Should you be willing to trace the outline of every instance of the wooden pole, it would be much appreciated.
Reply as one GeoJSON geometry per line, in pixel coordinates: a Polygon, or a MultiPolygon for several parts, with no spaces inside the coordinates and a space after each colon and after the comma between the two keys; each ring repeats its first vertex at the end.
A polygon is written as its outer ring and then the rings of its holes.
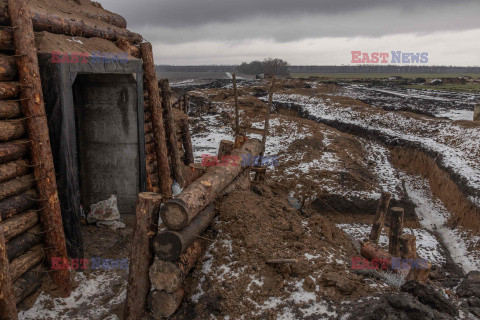
{"type": "MultiPolygon", "coordinates": [[[[13,29],[13,35],[18,66],[19,82],[22,86],[21,94],[22,102],[22,111],[27,120],[28,135],[31,141],[30,151],[35,178],[39,195],[40,219],[45,231],[44,238],[47,261],[50,262],[52,258],[57,257],[67,259],[66,243],[57,189],[55,172],[50,144],[49,133],[44,104],[37,55],[35,47],[33,28],[30,11],[22,0],[8,0],[8,7],[13,29]]],[[[71,294],[70,270],[53,270],[50,274],[54,282],[65,297],[71,294]]]]}
{"type": "Polygon", "coordinates": [[[194,159],[193,148],[189,126],[188,115],[187,118],[183,119],[180,120],[182,139],[183,144],[183,148],[185,152],[184,160],[184,164],[187,165],[194,163],[194,159]]]}
{"type": "Polygon", "coordinates": [[[262,149],[261,156],[263,156],[265,152],[266,145],[266,141],[269,131],[269,120],[270,118],[273,101],[274,86],[275,82],[275,77],[272,77],[271,86],[269,93],[269,97],[267,109],[265,117],[264,131],[262,139],[262,149]]]}
{"type": "Polygon", "coordinates": [[[395,257],[400,257],[400,238],[403,233],[403,229],[404,209],[399,207],[393,207],[391,210],[390,222],[389,239],[389,252],[395,257]]]}
{"type": "Polygon", "coordinates": [[[6,245],[2,227],[0,225],[0,319],[11,320],[17,320],[18,318],[16,307],[14,291],[13,287],[13,283],[10,274],[10,268],[6,250],[6,245]]]}
{"type": "Polygon", "coordinates": [[[168,293],[172,293],[179,289],[183,284],[185,278],[189,272],[195,265],[201,256],[202,252],[202,247],[198,239],[179,257],[178,261],[173,262],[169,261],[164,261],[157,258],[150,269],[150,279],[154,288],[160,291],[165,291],[168,293]]]}
{"type": "Polygon", "coordinates": [[[239,121],[239,114],[238,99],[237,84],[236,79],[236,75],[237,74],[233,73],[233,85],[235,104],[235,133],[237,136],[240,132],[239,121]]]}
{"type": "Polygon", "coordinates": [[[385,220],[386,214],[387,213],[391,197],[391,194],[386,192],[382,192],[378,205],[374,222],[372,226],[371,232],[369,238],[370,241],[376,244],[378,243],[385,220]]]}
{"type": "Polygon", "coordinates": [[[160,184],[160,189],[163,196],[168,197],[172,197],[172,189],[171,191],[172,182],[168,160],[168,153],[162,109],[158,84],[154,62],[151,43],[141,43],[140,48],[143,61],[143,69],[147,86],[149,109],[152,116],[154,140],[156,147],[156,154],[160,184]]]}
{"type": "Polygon", "coordinates": [[[148,292],[150,291],[149,269],[153,261],[154,255],[152,245],[153,240],[158,231],[158,211],[163,199],[161,195],[153,193],[144,192],[139,194],[136,209],[136,214],[130,259],[127,293],[124,315],[124,320],[133,320],[142,319],[148,292]]]}
{"type": "Polygon", "coordinates": [[[159,81],[161,92],[162,98],[162,102],[165,124],[165,129],[167,137],[167,141],[169,148],[170,153],[170,157],[173,169],[175,180],[183,187],[185,187],[185,182],[184,165],[181,160],[179,149],[177,147],[177,140],[175,123],[172,110],[171,103],[171,92],[168,79],[162,79],[159,81]]]}
{"type": "Polygon", "coordinates": [[[169,229],[177,231],[184,229],[202,209],[215,200],[228,185],[245,169],[241,165],[241,154],[247,154],[258,155],[261,151],[261,143],[256,139],[251,139],[246,142],[242,148],[236,149],[232,152],[231,158],[221,166],[210,167],[206,173],[183,190],[181,194],[174,199],[167,201],[160,211],[162,220],[169,229]]]}
{"type": "MultiPolygon", "coordinates": [[[[203,231],[209,226],[215,215],[215,210],[213,204],[210,204],[192,220],[188,227],[187,227],[181,231],[175,231],[167,230],[160,233],[155,238],[153,246],[154,248],[155,254],[160,260],[169,261],[174,261],[180,258],[181,254],[185,252],[203,231]]],[[[157,288],[159,290],[163,290],[158,288],[157,288]]]]}

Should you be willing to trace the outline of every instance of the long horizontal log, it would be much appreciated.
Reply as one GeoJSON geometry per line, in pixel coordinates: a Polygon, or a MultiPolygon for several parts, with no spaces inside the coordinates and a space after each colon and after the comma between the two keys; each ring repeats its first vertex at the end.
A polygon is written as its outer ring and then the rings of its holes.
{"type": "Polygon", "coordinates": [[[100,26],[91,20],[83,19],[82,20],[68,17],[62,17],[51,13],[33,12],[33,26],[35,31],[46,31],[59,34],[64,34],[70,36],[80,36],[89,38],[93,37],[97,37],[113,41],[115,41],[122,37],[126,38],[131,43],[136,44],[141,43],[143,39],[141,35],[135,33],[123,28],[119,28],[115,26],[100,26]]]}
{"type": "Polygon", "coordinates": [[[28,190],[32,188],[35,184],[35,180],[33,174],[28,174],[11,180],[6,182],[0,183],[0,200],[2,200],[18,194],[28,190]]]}
{"type": "Polygon", "coordinates": [[[188,226],[181,231],[175,231],[167,230],[158,234],[154,241],[153,246],[156,255],[160,260],[173,261],[179,259],[181,254],[184,253],[203,231],[209,226],[215,215],[215,210],[212,203],[196,216],[188,226]]]}
{"type": "Polygon", "coordinates": [[[22,138],[25,134],[26,133],[25,126],[24,122],[20,120],[16,121],[0,121],[0,142],[3,142],[17,139],[22,138]]]}
{"type": "Polygon", "coordinates": [[[21,107],[19,102],[18,101],[10,100],[0,100],[0,120],[7,119],[17,118],[21,116],[21,107]]]}
{"type": "Polygon", "coordinates": [[[9,260],[11,261],[24,253],[29,250],[33,247],[41,242],[43,233],[43,230],[41,226],[37,224],[37,225],[29,229],[23,233],[16,237],[10,240],[7,244],[7,255],[9,260]]]}
{"type": "Polygon", "coordinates": [[[17,76],[17,70],[16,61],[15,57],[7,55],[1,54],[0,55],[0,81],[10,81],[14,80],[17,76]]]}
{"type": "Polygon", "coordinates": [[[19,140],[5,143],[0,143],[0,164],[16,160],[20,158],[25,156],[28,152],[28,144],[27,140],[19,140]]]}
{"type": "Polygon", "coordinates": [[[162,208],[160,213],[163,221],[169,229],[177,231],[184,229],[202,209],[215,200],[221,193],[244,169],[241,165],[241,154],[251,154],[253,157],[259,155],[262,150],[260,141],[256,139],[251,139],[246,142],[243,147],[232,151],[232,157],[221,166],[210,167],[205,174],[185,188],[180,195],[175,198],[168,201],[162,208]]]}
{"type": "Polygon", "coordinates": [[[14,282],[14,290],[15,300],[17,305],[26,298],[35,292],[41,285],[43,276],[49,273],[44,265],[40,264],[33,268],[27,272],[14,282]]]}
{"type": "Polygon", "coordinates": [[[7,181],[26,174],[29,170],[28,161],[24,159],[20,159],[15,161],[14,161],[4,164],[0,164],[0,183],[3,182],[7,181]]]}
{"type": "Polygon", "coordinates": [[[224,196],[238,190],[245,190],[249,189],[251,185],[250,174],[250,170],[246,169],[227,187],[221,192],[221,196],[224,196]]]}
{"type": "Polygon", "coordinates": [[[17,98],[20,93],[21,88],[18,82],[2,82],[4,81],[0,82],[0,99],[4,100],[6,99],[10,99],[17,98]]]}
{"type": "Polygon", "coordinates": [[[114,13],[104,10],[103,14],[88,12],[83,12],[83,14],[89,18],[97,20],[100,20],[107,23],[120,28],[126,28],[127,26],[127,22],[125,18],[118,14],[114,13]]]}
{"type": "Polygon", "coordinates": [[[179,260],[175,262],[165,261],[157,259],[150,268],[149,274],[151,283],[156,290],[172,293],[179,289],[182,285],[185,278],[198,261],[202,254],[202,248],[198,239],[189,247],[185,253],[180,256],[179,260]]]}
{"type": "Polygon", "coordinates": [[[159,320],[161,319],[170,317],[177,310],[180,305],[185,294],[183,287],[173,293],[169,293],[158,291],[154,291],[149,294],[148,303],[149,308],[154,318],[159,320]]]}
{"type": "Polygon", "coordinates": [[[1,219],[4,220],[8,219],[18,214],[26,211],[33,208],[37,202],[36,199],[38,199],[37,193],[35,189],[31,189],[22,193],[0,201],[0,209],[1,219]]]}
{"type": "Polygon", "coordinates": [[[10,271],[11,277],[14,282],[18,279],[29,270],[41,262],[45,259],[45,254],[42,245],[37,245],[28,251],[23,255],[13,260],[10,265],[10,271]]]}
{"type": "Polygon", "coordinates": [[[0,50],[3,51],[12,51],[14,50],[13,37],[12,32],[10,29],[4,28],[6,29],[0,29],[0,50]]]}
{"type": "Polygon", "coordinates": [[[0,226],[2,226],[4,230],[5,239],[8,241],[13,238],[23,233],[27,230],[36,225],[39,222],[38,213],[32,210],[27,212],[17,215],[9,219],[0,222],[0,226]]]}

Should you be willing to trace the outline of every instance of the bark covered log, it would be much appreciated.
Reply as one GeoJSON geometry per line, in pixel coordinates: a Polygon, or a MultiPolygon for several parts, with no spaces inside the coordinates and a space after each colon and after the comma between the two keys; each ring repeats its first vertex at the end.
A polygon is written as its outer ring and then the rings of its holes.
{"type": "Polygon", "coordinates": [[[33,208],[35,206],[37,197],[37,193],[35,189],[31,189],[22,193],[0,201],[0,209],[1,219],[5,220],[14,216],[18,214],[26,211],[33,208]]]}
{"type": "Polygon", "coordinates": [[[251,185],[250,174],[250,170],[246,169],[238,176],[235,179],[232,183],[221,192],[221,196],[224,196],[238,190],[247,190],[249,189],[251,185]]]}
{"type": "Polygon", "coordinates": [[[389,253],[396,257],[400,257],[400,238],[403,233],[403,227],[404,209],[397,207],[392,207],[391,211],[389,231],[389,253]]]}
{"type": "Polygon", "coordinates": [[[386,214],[387,213],[391,197],[391,194],[386,192],[382,192],[376,212],[375,220],[374,221],[369,238],[373,243],[378,243],[382,229],[384,225],[386,214]]]}
{"type": "Polygon", "coordinates": [[[13,260],[10,265],[11,266],[10,271],[11,276],[13,281],[15,281],[35,266],[40,263],[45,259],[45,254],[43,249],[41,245],[37,245],[29,250],[21,256],[13,260]]]}
{"type": "Polygon", "coordinates": [[[15,216],[9,219],[0,222],[0,226],[4,227],[4,236],[7,241],[23,233],[27,230],[36,225],[39,221],[38,217],[38,213],[32,210],[15,216]]]}
{"type": "Polygon", "coordinates": [[[188,118],[185,118],[180,120],[180,125],[182,138],[184,153],[185,151],[184,158],[184,164],[187,165],[194,163],[193,147],[191,137],[188,118]]]}
{"type": "Polygon", "coordinates": [[[41,226],[37,224],[37,225],[27,230],[16,237],[10,240],[7,244],[7,255],[10,261],[18,257],[33,247],[41,242],[42,238],[43,230],[41,226]]]}
{"type": "Polygon", "coordinates": [[[19,102],[18,101],[10,100],[0,100],[0,119],[8,119],[17,118],[21,116],[21,107],[19,102]]]}
{"type": "Polygon", "coordinates": [[[6,121],[0,121],[0,142],[3,142],[17,139],[22,138],[25,134],[26,133],[24,121],[19,120],[15,120],[11,121],[10,120],[6,121]]]}
{"type": "MultiPolygon", "coordinates": [[[[203,231],[209,226],[215,215],[215,209],[212,203],[196,216],[188,226],[180,232],[168,230],[162,232],[155,238],[153,246],[156,256],[161,260],[170,261],[174,261],[180,258],[181,254],[185,252],[203,231]]],[[[163,290],[158,288],[157,288],[159,290],[163,290]]]]}
{"type": "Polygon", "coordinates": [[[19,140],[15,141],[6,143],[0,143],[0,164],[16,160],[20,158],[25,156],[28,152],[28,141],[24,140],[19,140]]]}
{"type": "Polygon", "coordinates": [[[160,183],[160,187],[162,194],[166,197],[171,197],[172,193],[171,189],[172,181],[170,174],[170,169],[168,161],[168,152],[163,117],[159,89],[153,57],[152,47],[150,43],[142,43],[140,46],[143,62],[143,68],[146,84],[146,91],[148,92],[149,100],[149,110],[152,115],[152,119],[154,131],[154,141],[156,148],[156,157],[158,168],[160,183]]]}
{"type": "Polygon", "coordinates": [[[181,161],[181,157],[178,149],[177,142],[176,128],[172,110],[171,101],[171,92],[169,84],[168,79],[161,79],[159,83],[161,91],[162,100],[162,104],[165,126],[165,131],[167,139],[167,143],[169,150],[170,157],[175,179],[182,187],[185,187],[185,171],[183,162],[181,161]]]}
{"type": "Polygon", "coordinates": [[[176,311],[180,305],[185,294],[183,287],[173,293],[169,293],[158,291],[154,291],[149,294],[148,303],[150,311],[155,319],[161,319],[170,317],[176,311]]]}
{"type": "Polygon", "coordinates": [[[388,252],[382,249],[378,248],[375,244],[368,242],[364,243],[363,242],[361,249],[361,253],[360,251],[361,256],[369,260],[373,260],[374,259],[378,260],[382,260],[383,266],[384,268],[391,269],[392,265],[392,255],[388,252]]]}
{"type": "Polygon", "coordinates": [[[32,174],[28,174],[8,181],[6,182],[0,183],[0,200],[8,198],[28,190],[35,186],[35,179],[32,174]]]}
{"type": "Polygon", "coordinates": [[[137,204],[133,238],[131,251],[126,302],[124,312],[124,319],[129,320],[141,319],[145,308],[145,304],[150,287],[150,282],[148,274],[150,266],[153,262],[154,255],[152,245],[153,240],[158,231],[158,212],[162,199],[161,195],[153,193],[145,193],[139,193],[137,204]]]}
{"type": "Polygon", "coordinates": [[[11,320],[16,320],[18,319],[14,294],[13,282],[10,275],[11,269],[7,255],[5,239],[3,231],[0,225],[0,319],[11,320]]]}
{"type": "Polygon", "coordinates": [[[83,12],[83,14],[89,18],[102,21],[117,27],[120,28],[126,28],[127,26],[127,22],[125,18],[118,14],[114,13],[105,10],[101,13],[103,14],[88,12],[83,12]]]}
{"type": "Polygon", "coordinates": [[[160,213],[163,221],[169,229],[178,231],[184,229],[202,209],[215,200],[221,193],[244,169],[241,165],[241,154],[251,154],[253,157],[259,155],[261,151],[261,143],[256,139],[251,139],[245,143],[243,147],[232,152],[232,155],[224,165],[211,167],[207,171],[206,173],[183,190],[181,194],[174,199],[168,201],[162,208],[160,213]]]}
{"type": "Polygon", "coordinates": [[[18,304],[26,298],[35,292],[41,285],[43,276],[48,273],[48,272],[44,265],[40,264],[35,267],[27,272],[14,282],[14,292],[16,304],[18,304]]]}
{"type": "Polygon", "coordinates": [[[199,241],[197,240],[179,257],[178,261],[173,262],[169,261],[165,261],[158,259],[154,262],[149,271],[150,279],[154,288],[160,291],[164,291],[168,293],[172,293],[181,288],[185,278],[198,261],[202,254],[202,247],[199,241]]]}
{"type": "Polygon", "coordinates": [[[0,81],[11,81],[16,79],[17,75],[17,70],[16,61],[15,57],[7,55],[1,54],[0,55],[0,81]]]}
{"type": "MultiPolygon", "coordinates": [[[[22,86],[21,95],[22,112],[28,120],[26,121],[29,137],[32,142],[30,146],[30,153],[40,200],[39,205],[42,209],[40,213],[41,223],[45,231],[44,240],[48,264],[54,256],[67,260],[66,243],[56,183],[56,177],[50,143],[49,132],[43,96],[31,14],[25,2],[18,0],[8,0],[8,8],[12,26],[17,59],[19,82],[22,86]]],[[[69,296],[71,291],[70,276],[70,270],[53,270],[50,274],[55,283],[64,296],[69,296]]],[[[49,19],[53,16],[46,13],[43,17],[43,26],[47,29],[54,29],[51,22],[63,23],[62,27],[72,30],[66,19],[49,19]]],[[[42,15],[35,15],[37,19],[37,26],[42,24],[42,15]]],[[[81,21],[70,21],[82,25],[86,24],[81,21]]],[[[82,31],[82,36],[87,32],[82,31]]]]}
{"type": "Polygon", "coordinates": [[[0,82],[0,99],[4,100],[7,99],[11,99],[16,98],[20,94],[21,88],[19,82],[0,82]]]}
{"type": "Polygon", "coordinates": [[[0,29],[0,50],[3,51],[14,51],[13,36],[12,31],[9,29],[2,29],[4,28],[0,29]]]}
{"type": "Polygon", "coordinates": [[[0,183],[3,182],[7,181],[26,174],[29,170],[29,166],[28,161],[24,159],[20,159],[20,160],[13,161],[5,164],[0,164],[0,183]]]}

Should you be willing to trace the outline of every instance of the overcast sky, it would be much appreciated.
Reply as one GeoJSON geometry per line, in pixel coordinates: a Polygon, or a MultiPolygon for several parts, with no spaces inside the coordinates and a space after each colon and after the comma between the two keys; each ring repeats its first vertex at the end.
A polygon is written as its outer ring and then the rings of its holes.
{"type": "Polygon", "coordinates": [[[280,57],[295,65],[332,65],[351,64],[351,51],[374,52],[389,52],[393,50],[405,52],[428,52],[429,60],[428,65],[439,65],[480,66],[480,0],[134,0],[100,0],[105,9],[121,14],[127,19],[129,29],[139,33],[154,46],[155,63],[160,64],[190,65],[195,64],[238,64],[244,61],[261,60],[267,57],[280,57]]]}

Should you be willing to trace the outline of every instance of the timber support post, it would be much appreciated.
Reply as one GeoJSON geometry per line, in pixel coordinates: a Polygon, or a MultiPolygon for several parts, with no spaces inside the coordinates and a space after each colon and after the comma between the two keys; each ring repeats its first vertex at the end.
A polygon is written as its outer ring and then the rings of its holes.
{"type": "Polygon", "coordinates": [[[395,257],[399,257],[400,253],[400,238],[403,233],[403,229],[404,209],[399,207],[393,207],[391,210],[390,222],[389,239],[389,253],[395,257]]]}
{"type": "Polygon", "coordinates": [[[387,213],[391,197],[391,194],[386,192],[382,192],[376,212],[375,220],[374,221],[369,238],[370,241],[378,245],[379,238],[384,225],[386,214],[387,213]]]}
{"type": "Polygon", "coordinates": [[[182,138],[182,141],[185,154],[184,159],[184,164],[188,166],[189,165],[193,163],[194,163],[194,159],[193,148],[189,126],[188,115],[185,119],[181,119],[180,122],[182,138]]]}
{"type": "Polygon", "coordinates": [[[148,293],[150,289],[149,269],[153,262],[154,256],[152,243],[158,231],[159,208],[162,201],[162,196],[155,193],[144,192],[139,194],[136,209],[136,214],[130,259],[127,294],[124,312],[124,319],[131,320],[142,319],[148,293]]]}
{"type": "Polygon", "coordinates": [[[179,150],[177,146],[177,140],[175,123],[172,110],[171,101],[171,92],[168,79],[161,79],[159,82],[161,91],[162,101],[162,106],[165,123],[165,128],[170,155],[171,162],[175,179],[182,187],[185,187],[185,174],[184,165],[182,162],[179,150]]]}
{"type": "MultiPolygon", "coordinates": [[[[44,235],[45,249],[48,266],[53,258],[68,259],[64,231],[57,189],[56,178],[50,142],[49,133],[41,83],[31,14],[26,4],[19,0],[8,0],[8,8],[13,30],[13,36],[18,67],[19,83],[21,87],[21,106],[23,114],[27,119],[26,124],[29,139],[31,140],[30,151],[36,184],[40,200],[39,205],[42,209],[40,213],[40,221],[46,233],[44,235]]],[[[52,270],[51,275],[54,282],[65,296],[69,296],[71,291],[70,270],[52,270]]]]}
{"type": "Polygon", "coordinates": [[[172,192],[171,188],[172,182],[168,160],[168,153],[162,109],[158,84],[153,58],[152,45],[147,42],[140,44],[140,49],[143,62],[143,68],[148,95],[148,106],[151,114],[153,127],[153,133],[160,184],[160,189],[163,196],[168,197],[172,197],[172,192]]]}

